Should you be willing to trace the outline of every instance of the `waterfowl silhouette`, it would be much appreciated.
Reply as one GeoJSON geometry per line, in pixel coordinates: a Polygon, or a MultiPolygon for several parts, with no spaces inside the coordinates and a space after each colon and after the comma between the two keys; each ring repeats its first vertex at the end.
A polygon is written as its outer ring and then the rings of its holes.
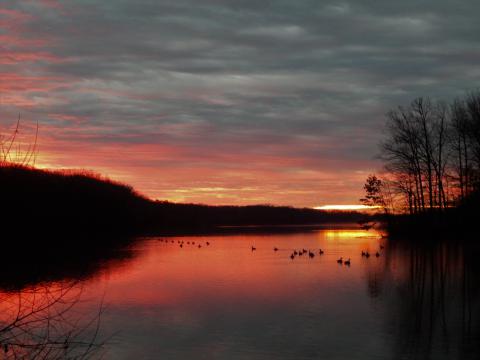
{"type": "Polygon", "coordinates": [[[366,254],[362,249],[361,255],[362,257],[366,256],[366,254]]]}
{"type": "Polygon", "coordinates": [[[368,251],[365,253],[365,257],[368,258],[370,257],[370,255],[368,251]]]}
{"type": "Polygon", "coordinates": [[[274,247],[274,251],[278,251],[278,248],[276,247],[274,247]]]}
{"type": "Polygon", "coordinates": [[[256,247],[252,246],[251,245],[251,250],[254,251],[256,250],[256,247]]]}
{"type": "Polygon", "coordinates": [[[293,260],[295,256],[294,254],[291,254],[290,258],[293,260]]]}
{"type": "Polygon", "coordinates": [[[183,244],[180,244],[180,248],[183,248],[183,244]]]}
{"type": "Polygon", "coordinates": [[[208,246],[211,244],[207,241],[206,244],[208,246]]]}
{"type": "Polygon", "coordinates": [[[203,247],[199,244],[198,247],[199,248],[203,247]]]}
{"type": "Polygon", "coordinates": [[[376,257],[380,257],[380,253],[377,251],[375,255],[376,257]]]}
{"type": "Polygon", "coordinates": [[[296,250],[292,253],[295,255],[298,255],[298,252],[296,250]]]}
{"type": "Polygon", "coordinates": [[[324,252],[321,248],[319,251],[320,256],[321,255],[325,254],[324,253],[324,252]]]}
{"type": "Polygon", "coordinates": [[[350,266],[351,262],[350,261],[350,257],[349,259],[344,261],[344,264],[348,266],[350,266]]]}
{"type": "Polygon", "coordinates": [[[337,261],[337,263],[342,264],[343,263],[343,259],[341,256],[337,261]]]}
{"type": "Polygon", "coordinates": [[[376,222],[375,222],[371,224],[366,224],[362,226],[362,230],[363,229],[367,231],[368,231],[375,226],[376,222]]]}
{"type": "Polygon", "coordinates": [[[309,251],[309,257],[312,258],[316,255],[313,253],[314,252],[309,251]]]}

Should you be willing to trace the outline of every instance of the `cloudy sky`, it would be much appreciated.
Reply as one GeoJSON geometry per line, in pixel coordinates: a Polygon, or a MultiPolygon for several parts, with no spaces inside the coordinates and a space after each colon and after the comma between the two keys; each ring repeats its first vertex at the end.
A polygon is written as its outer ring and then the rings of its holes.
{"type": "Polygon", "coordinates": [[[308,206],[358,203],[364,178],[381,166],[375,159],[386,111],[422,95],[448,100],[480,86],[480,2],[476,0],[333,1],[305,0],[173,0],[0,0],[0,126],[4,133],[11,129],[19,112],[23,120],[22,135],[26,138],[37,120],[41,126],[38,166],[60,168],[86,168],[133,185],[141,192],[153,198],[214,204],[240,204],[263,203],[308,206]]]}

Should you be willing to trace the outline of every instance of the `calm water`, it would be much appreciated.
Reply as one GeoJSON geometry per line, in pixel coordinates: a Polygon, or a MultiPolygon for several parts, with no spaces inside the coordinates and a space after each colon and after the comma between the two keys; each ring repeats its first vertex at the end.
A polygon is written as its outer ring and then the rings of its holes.
{"type": "Polygon", "coordinates": [[[334,230],[306,230],[293,233],[168,237],[139,239],[129,248],[115,255],[93,260],[77,274],[70,273],[63,278],[22,286],[18,289],[4,289],[0,295],[1,316],[0,343],[9,358],[28,354],[28,358],[47,354],[47,358],[87,356],[111,359],[438,359],[477,359],[479,355],[479,268],[472,253],[459,246],[441,244],[429,248],[389,242],[374,231],[338,229],[334,230]],[[311,249],[316,256],[312,259],[307,254],[291,259],[292,250],[311,249]],[[351,266],[337,264],[337,258],[351,258],[351,266]],[[362,249],[373,254],[378,250],[381,256],[361,257],[362,249]],[[319,256],[319,247],[326,253],[319,256]]]}

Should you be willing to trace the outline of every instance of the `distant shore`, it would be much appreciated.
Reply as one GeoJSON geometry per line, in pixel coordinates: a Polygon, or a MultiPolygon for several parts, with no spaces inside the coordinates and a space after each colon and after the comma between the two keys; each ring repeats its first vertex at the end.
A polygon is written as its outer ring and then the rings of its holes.
{"type": "Polygon", "coordinates": [[[0,167],[0,191],[3,209],[3,223],[6,224],[4,232],[14,234],[24,233],[33,235],[58,233],[73,234],[149,234],[184,231],[232,231],[234,227],[281,227],[285,229],[289,226],[316,226],[323,224],[352,224],[364,219],[366,215],[357,212],[329,211],[281,206],[260,205],[242,206],[212,206],[197,204],[182,204],[151,200],[139,194],[130,186],[106,179],[88,172],[55,171],[43,170],[23,166],[9,165],[0,167]]]}

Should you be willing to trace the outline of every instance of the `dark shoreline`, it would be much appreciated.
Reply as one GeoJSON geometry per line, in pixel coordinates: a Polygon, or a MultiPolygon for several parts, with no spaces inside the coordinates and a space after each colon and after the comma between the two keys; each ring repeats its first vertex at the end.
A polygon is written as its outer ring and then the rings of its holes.
{"type": "Polygon", "coordinates": [[[166,232],[187,232],[210,231],[227,226],[266,226],[276,227],[285,225],[298,226],[338,223],[354,223],[366,217],[358,212],[340,212],[324,211],[307,208],[296,208],[284,206],[259,205],[243,206],[212,206],[197,204],[180,204],[163,201],[153,201],[139,194],[129,186],[84,172],[69,172],[51,171],[19,166],[1,166],[0,171],[0,197],[2,201],[2,214],[1,219],[4,226],[3,234],[50,237],[54,235],[71,234],[82,236],[87,235],[127,235],[158,234],[166,232]]]}

